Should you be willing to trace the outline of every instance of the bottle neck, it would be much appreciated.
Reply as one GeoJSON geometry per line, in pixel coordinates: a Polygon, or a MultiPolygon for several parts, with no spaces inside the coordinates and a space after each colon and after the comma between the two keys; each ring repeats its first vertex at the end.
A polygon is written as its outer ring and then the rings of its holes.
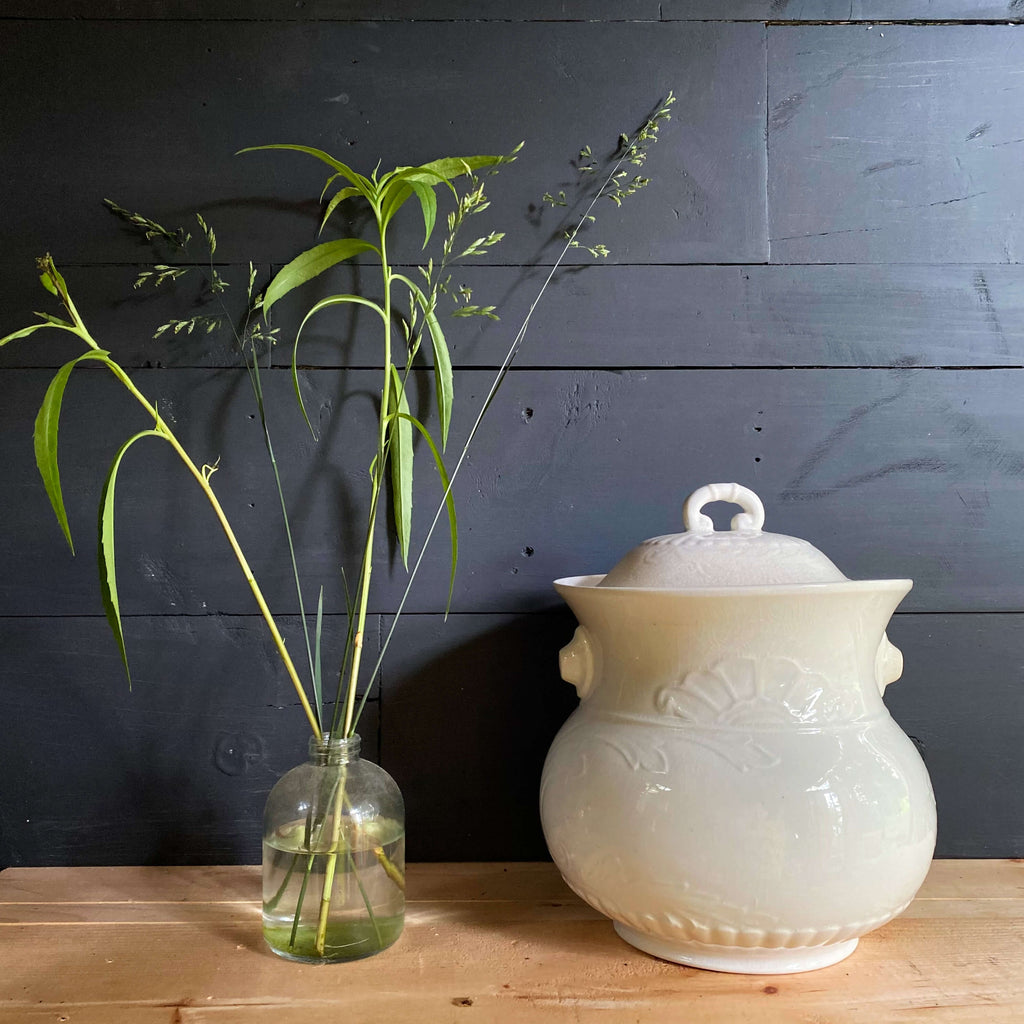
{"type": "Polygon", "coordinates": [[[320,766],[332,766],[345,764],[359,759],[361,741],[359,736],[355,734],[347,738],[341,737],[333,737],[325,733],[321,740],[311,736],[309,743],[309,753],[311,762],[320,766]]]}

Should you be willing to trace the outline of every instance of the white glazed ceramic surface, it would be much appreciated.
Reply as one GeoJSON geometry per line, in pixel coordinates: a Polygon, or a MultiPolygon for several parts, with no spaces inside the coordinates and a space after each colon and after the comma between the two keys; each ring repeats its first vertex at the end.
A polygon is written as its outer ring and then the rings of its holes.
{"type": "Polygon", "coordinates": [[[564,579],[555,584],[582,624],[561,658],[563,676],[577,687],[582,702],[552,743],[541,782],[541,816],[550,852],[569,885],[586,901],[613,919],[622,938],[656,956],[695,966],[746,973],[781,973],[826,967],[853,952],[859,936],[887,922],[909,903],[926,875],[935,844],[935,811],[930,782],[918,752],[884,709],[881,691],[900,674],[901,657],[884,636],[885,624],[912,584],[907,580],[711,587],[675,590],[601,586],[600,576],[564,579]]]}

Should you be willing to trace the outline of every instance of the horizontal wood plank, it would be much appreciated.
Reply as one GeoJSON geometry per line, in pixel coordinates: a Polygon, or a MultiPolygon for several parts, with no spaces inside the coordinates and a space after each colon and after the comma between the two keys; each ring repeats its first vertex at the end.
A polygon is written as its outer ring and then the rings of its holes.
{"type": "MultiPolygon", "coordinates": [[[[115,643],[103,618],[0,619],[0,646],[6,658],[0,673],[0,715],[6,723],[0,786],[0,864],[80,864],[253,862],[260,856],[262,810],[268,791],[283,773],[305,759],[310,729],[260,617],[164,617],[126,619],[125,634],[134,683],[130,691],[115,643]]],[[[377,703],[375,694],[359,727],[366,757],[379,760],[377,703]]],[[[335,616],[324,627],[324,654],[333,680],[346,624],[335,616]]],[[[301,631],[296,620],[284,618],[280,624],[302,675],[308,677],[301,631]]]]}
{"type": "MultiPolygon", "coordinates": [[[[21,905],[53,906],[56,912],[65,905],[107,905],[183,903],[231,903],[250,904],[258,898],[260,871],[259,864],[160,867],[131,865],[74,867],[57,870],[37,867],[7,869],[0,879],[0,904],[8,914],[19,914],[21,905]]],[[[412,902],[520,901],[547,902],[575,899],[553,865],[547,862],[441,863],[416,862],[408,864],[408,899],[412,902]]],[[[931,872],[940,881],[925,883],[947,891],[942,880],[953,873],[963,887],[950,893],[965,896],[971,887],[988,885],[1000,894],[1017,876],[1010,862],[1001,869],[996,861],[991,871],[978,871],[969,861],[943,866],[938,861],[931,872]]]]}
{"type": "Polygon", "coordinates": [[[211,20],[308,22],[313,21],[370,22],[405,21],[498,21],[503,23],[521,21],[559,22],[564,21],[659,21],[659,4],[654,0],[630,0],[627,9],[617,0],[518,0],[513,8],[504,0],[475,0],[470,10],[463,0],[375,0],[371,5],[362,0],[293,0],[105,0],[58,0],[42,9],[18,0],[8,0],[4,6],[4,16],[8,18],[173,20],[178,21],[206,21],[211,20]]]}
{"type": "Polygon", "coordinates": [[[7,0],[3,17],[57,20],[66,19],[325,21],[545,21],[688,21],[833,22],[896,21],[921,23],[976,22],[1008,23],[1023,19],[1015,4],[990,0],[661,0],[631,0],[625,5],[615,0],[520,0],[512,6],[505,0],[476,0],[469,10],[464,0],[378,0],[370,7],[362,0],[304,0],[299,4],[285,0],[206,0],[202,3],[189,0],[57,0],[41,8],[21,0],[7,0]]]}
{"type": "MultiPolygon", "coordinates": [[[[21,913],[21,905],[50,906],[59,914],[66,905],[88,906],[232,903],[249,905],[258,899],[260,866],[243,864],[192,866],[83,866],[58,868],[32,867],[7,869],[0,879],[0,904],[8,916],[21,913]]],[[[408,864],[409,903],[492,902],[556,903],[576,900],[551,862],[415,862],[408,864]]],[[[917,901],[979,902],[1024,900],[1024,872],[1021,859],[977,859],[935,859],[917,896],[917,901]]]]}
{"type": "MultiPolygon", "coordinates": [[[[8,57],[0,71],[0,86],[8,100],[0,114],[0,133],[25,170],[9,182],[4,261],[29,261],[49,250],[59,263],[134,261],[141,246],[125,234],[100,202],[105,196],[171,227],[201,211],[217,227],[218,259],[283,263],[316,242],[320,194],[329,168],[295,152],[233,155],[243,147],[294,142],[335,152],[362,173],[467,153],[507,153],[523,140],[529,148],[492,183],[492,208],[479,218],[481,233],[500,229],[508,233],[492,262],[522,264],[547,247],[562,218],[542,203],[544,191],[573,190],[580,179],[572,164],[584,144],[603,156],[616,146],[620,132],[633,132],[670,88],[688,100],[679,106],[646,171],[653,182],[636,201],[602,212],[601,230],[614,238],[616,262],[761,261],[767,256],[764,198],[764,30],[758,25],[636,23],[334,22],[14,21],[4,26],[8,57]],[[75,202],[39,203],[40,181],[49,193],[75,195],[75,202]],[[118,76],[95,76],[104,63],[122,68],[118,76]],[[32,84],[47,75],[46,97],[32,84]],[[55,161],[51,138],[60,137],[60,159],[55,161]],[[124,54],[145,55],[145,61],[125,62],[124,54]]],[[[388,248],[393,259],[419,258],[423,219],[412,209],[396,218],[388,248]]]]}
{"type": "MultiPolygon", "coordinates": [[[[768,510],[768,530],[806,538],[824,550],[851,578],[910,577],[916,581],[904,611],[1010,611],[1024,608],[1024,587],[1015,566],[1024,558],[1018,511],[1024,501],[1023,371],[928,370],[903,367],[885,370],[524,371],[510,374],[485,420],[455,488],[460,518],[460,565],[452,608],[465,612],[542,610],[553,605],[552,579],[607,569],[641,539],[679,530],[679,507],[687,494],[708,480],[735,479],[758,490],[768,510]]],[[[0,614],[100,614],[91,523],[109,461],[129,430],[146,425],[106,373],[84,368],[70,381],[62,421],[62,484],[79,556],[71,560],[36,475],[30,428],[50,375],[44,371],[2,371],[5,401],[0,409],[0,441],[8,482],[0,498],[6,528],[0,536],[0,614]]],[[[371,395],[380,385],[373,371],[309,370],[302,373],[303,394],[323,441],[314,443],[296,410],[289,373],[265,374],[265,389],[307,595],[324,583],[326,611],[345,609],[336,565],[348,564],[354,575],[366,499],[366,469],[373,455],[371,395]]],[[[252,599],[208,508],[170,449],[155,442],[130,454],[118,486],[119,587],[125,614],[252,612],[252,599]]],[[[214,482],[271,605],[282,614],[297,610],[277,502],[245,373],[150,370],[134,374],[201,463],[221,460],[214,482]]],[[[450,561],[444,521],[407,605],[414,611],[439,611],[446,606],[450,561]]],[[[493,378],[487,371],[458,372],[450,461],[493,378]]],[[[374,612],[396,608],[407,578],[384,541],[376,551],[374,612]]],[[[440,496],[430,454],[421,451],[413,546],[423,538],[440,496]]],[[[417,379],[423,415],[429,415],[430,388],[417,379]]]]}
{"type": "MultiPolygon", "coordinates": [[[[4,825],[0,864],[202,862],[258,858],[259,814],[265,794],[279,775],[303,758],[308,729],[258,617],[133,617],[125,624],[136,684],[129,694],[115,645],[102,618],[0,619],[0,648],[5,650],[0,705],[9,734],[0,763],[0,806],[4,825]],[[73,722],[84,739],[71,748],[64,740],[73,722]]],[[[549,744],[576,704],[575,691],[558,677],[557,650],[570,640],[575,621],[566,608],[540,615],[409,615],[398,626],[383,665],[383,679],[359,728],[367,755],[385,765],[406,795],[410,854],[418,859],[546,857],[536,806],[540,772],[549,744]],[[452,722],[460,722],[458,744],[447,744],[452,722]]],[[[894,717],[918,746],[932,777],[939,805],[939,856],[1012,856],[1024,843],[1024,803],[1014,770],[1024,690],[1013,666],[1024,664],[1019,615],[896,615],[887,632],[906,658],[903,678],[887,690],[886,701],[894,717]]],[[[326,625],[325,657],[332,673],[341,619],[331,616],[326,625]]],[[[294,619],[282,621],[294,652],[303,650],[294,619]]]]}
{"type": "Polygon", "coordinates": [[[1024,255],[1024,196],[1009,184],[1016,180],[1020,146],[1024,143],[1024,85],[1013,71],[1024,61],[1024,36],[1013,26],[951,26],[937,31],[926,27],[880,25],[867,32],[863,26],[770,28],[769,134],[772,165],[769,169],[771,261],[819,263],[964,262],[1019,263],[1024,255]]]}
{"type": "MultiPolygon", "coordinates": [[[[558,275],[537,309],[515,364],[518,368],[835,367],[878,366],[1024,366],[1024,268],[1001,266],[612,266],[600,264],[558,275]]],[[[152,338],[155,330],[172,319],[221,310],[217,302],[197,307],[200,279],[132,292],[137,267],[64,267],[65,276],[94,337],[126,367],[239,367],[242,360],[230,329],[152,338]]],[[[471,288],[476,302],[499,305],[500,322],[451,319],[444,324],[454,366],[461,368],[499,366],[543,281],[543,268],[463,267],[457,281],[471,288]]],[[[308,321],[297,354],[303,367],[375,366],[382,359],[379,332],[366,316],[329,309],[308,321]]],[[[296,331],[309,308],[321,298],[359,287],[353,272],[329,274],[278,302],[273,319],[282,340],[271,355],[275,365],[289,365],[296,331]]],[[[0,332],[12,331],[34,321],[29,310],[49,301],[35,281],[33,264],[0,275],[0,332]]],[[[75,341],[59,331],[45,331],[0,349],[0,367],[59,367],[75,353],[75,341]]],[[[241,316],[248,265],[220,269],[234,283],[229,310],[241,316]]],[[[269,280],[269,268],[262,268],[260,283],[269,280]]]]}
{"type": "Polygon", "coordinates": [[[885,22],[944,23],[961,21],[1003,24],[1024,19],[1016,4],[991,0],[663,0],[661,7],[663,20],[696,19],[751,20],[770,22],[885,22]]]}
{"type": "Polygon", "coordinates": [[[931,776],[936,795],[939,826],[937,849],[945,857],[984,857],[1017,854],[1024,846],[1024,809],[1015,762],[1019,741],[1003,723],[1024,720],[1024,642],[1019,636],[1019,616],[995,615],[896,615],[888,634],[905,655],[904,677],[886,689],[885,699],[890,712],[918,747],[931,776]]]}
{"type": "MultiPolygon", "coordinates": [[[[575,620],[563,612],[550,616],[457,616],[444,623],[441,616],[411,616],[401,623],[385,661],[382,688],[382,759],[408,796],[411,843],[418,857],[445,859],[461,848],[482,859],[499,858],[502,850],[514,850],[521,859],[545,855],[536,809],[541,767],[552,738],[576,703],[573,688],[558,678],[557,650],[570,641],[575,620]],[[464,723],[451,757],[438,757],[437,745],[452,720],[464,723]]],[[[1024,663],[1018,615],[896,615],[887,631],[906,659],[903,677],[887,689],[886,702],[897,722],[914,740],[932,777],[939,814],[938,856],[983,857],[1014,855],[1024,843],[1024,802],[1013,767],[1019,742],[1017,725],[1024,716],[1024,690],[1018,666],[1024,663]]]]}
{"type": "MultiPolygon", "coordinates": [[[[410,901],[405,936],[385,956],[326,971],[282,962],[260,948],[257,902],[205,901],[210,869],[178,868],[185,902],[175,902],[179,920],[65,924],[68,907],[101,918],[127,893],[137,914],[164,907],[168,874],[125,870],[111,905],[91,872],[4,872],[0,877],[1,936],[8,950],[0,1006],[16,1020],[155,1021],[329,1021],[341,1005],[366,1020],[459,1021],[473,1015],[493,1021],[594,1021],[651,1023],[675,1019],[674,1010],[684,1005],[687,1022],[786,1020],[813,1013],[840,1024],[896,1020],[1010,1024],[1024,1008],[1018,983],[1024,903],[1020,896],[1021,864],[987,862],[964,867],[980,890],[1000,893],[990,901],[968,889],[942,902],[923,895],[936,884],[931,877],[909,913],[863,939],[851,959],[825,971],[779,977],[725,975],[682,968],[641,954],[617,939],[608,921],[560,889],[559,899],[549,900],[550,885],[561,886],[553,866],[459,865],[450,900],[436,901],[430,895],[443,866],[409,866],[410,901]],[[51,923],[17,924],[18,915],[32,916],[39,905],[20,902],[25,889],[46,889],[51,880],[61,897],[52,904],[51,923]],[[498,870],[515,885],[504,898],[493,899],[487,880],[498,870]],[[86,894],[99,899],[90,904],[74,900],[86,894]],[[199,889],[190,880],[203,871],[199,889]],[[146,891],[152,877],[156,899],[146,891]],[[951,905],[963,915],[947,916],[951,905]],[[985,905],[999,909],[985,917],[985,905]]],[[[242,868],[223,879],[226,893],[257,884],[256,869],[242,868]]],[[[955,863],[936,866],[933,876],[957,871],[955,863]]]]}

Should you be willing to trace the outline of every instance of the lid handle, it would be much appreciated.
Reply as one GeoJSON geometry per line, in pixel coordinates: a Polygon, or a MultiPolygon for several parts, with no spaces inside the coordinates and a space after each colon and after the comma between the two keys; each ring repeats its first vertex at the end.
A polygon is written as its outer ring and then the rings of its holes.
{"type": "Polygon", "coordinates": [[[683,508],[683,522],[685,530],[702,535],[714,533],[714,521],[700,511],[706,504],[716,501],[724,501],[740,505],[744,511],[733,517],[730,524],[731,531],[760,531],[763,526],[765,518],[764,507],[760,499],[753,491],[736,483],[713,483],[699,488],[688,497],[683,508]]]}

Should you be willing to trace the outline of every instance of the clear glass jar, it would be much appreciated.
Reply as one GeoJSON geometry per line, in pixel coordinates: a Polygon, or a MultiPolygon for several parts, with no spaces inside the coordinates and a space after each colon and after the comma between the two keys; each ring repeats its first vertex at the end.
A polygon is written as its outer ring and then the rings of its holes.
{"type": "Polygon", "coordinates": [[[347,962],[373,955],[393,944],[402,932],[404,921],[405,850],[404,807],[400,790],[384,769],[359,757],[360,737],[325,738],[309,740],[310,759],[285,774],[268,794],[264,816],[263,857],[263,935],[270,948],[281,957],[307,963],[347,962]]]}

